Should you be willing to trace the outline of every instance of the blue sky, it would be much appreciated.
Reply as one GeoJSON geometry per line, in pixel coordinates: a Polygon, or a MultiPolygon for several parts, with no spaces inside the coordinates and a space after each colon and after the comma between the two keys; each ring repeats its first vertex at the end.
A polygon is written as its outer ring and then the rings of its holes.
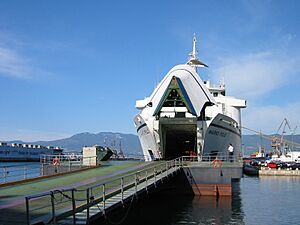
{"type": "Polygon", "coordinates": [[[0,5],[0,81],[1,87],[0,140],[24,139],[28,141],[53,139],[67,137],[75,133],[108,131],[128,133],[136,133],[132,120],[137,111],[134,102],[149,95],[158,81],[176,64],[185,63],[191,49],[193,32],[197,34],[199,56],[210,67],[200,71],[202,78],[217,82],[221,79],[225,79],[228,95],[247,99],[248,108],[243,111],[243,122],[245,126],[268,133],[275,133],[283,118],[287,117],[292,127],[298,126],[296,133],[300,130],[299,116],[300,112],[300,43],[299,39],[300,21],[299,17],[300,1],[232,1],[113,1],[30,1],[1,0],[0,5]]]}

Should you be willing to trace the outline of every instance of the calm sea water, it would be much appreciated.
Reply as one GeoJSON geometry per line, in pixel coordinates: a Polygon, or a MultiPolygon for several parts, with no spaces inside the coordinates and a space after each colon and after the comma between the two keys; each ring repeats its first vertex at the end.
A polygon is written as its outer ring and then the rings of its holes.
{"type": "Polygon", "coordinates": [[[31,178],[35,177],[40,176],[40,163],[38,162],[0,162],[0,183],[19,180],[26,178],[31,178]]]}
{"type": "MultiPolygon", "coordinates": [[[[283,225],[300,224],[300,219],[299,215],[300,209],[300,179],[292,177],[263,177],[259,178],[245,177],[233,186],[235,194],[231,197],[203,197],[164,195],[154,195],[143,200],[132,206],[127,216],[123,225],[139,225],[137,224],[148,225],[158,224],[167,225],[183,225],[187,224],[196,225],[225,225],[229,224],[264,225],[274,224],[283,225]]],[[[112,223],[120,222],[119,220],[124,218],[110,218],[112,223]]]]}

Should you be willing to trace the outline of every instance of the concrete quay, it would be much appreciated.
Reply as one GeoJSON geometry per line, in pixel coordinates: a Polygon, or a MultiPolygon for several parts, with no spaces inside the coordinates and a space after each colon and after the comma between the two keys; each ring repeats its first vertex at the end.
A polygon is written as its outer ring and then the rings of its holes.
{"type": "Polygon", "coordinates": [[[280,169],[263,168],[262,167],[259,171],[259,176],[300,176],[300,170],[296,170],[280,169]]]}

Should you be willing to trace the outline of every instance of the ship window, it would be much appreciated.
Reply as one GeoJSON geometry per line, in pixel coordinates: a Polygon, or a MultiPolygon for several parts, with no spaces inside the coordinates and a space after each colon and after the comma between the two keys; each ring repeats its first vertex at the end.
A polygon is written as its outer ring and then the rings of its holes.
{"type": "Polygon", "coordinates": [[[170,92],[163,105],[163,107],[186,107],[180,95],[179,94],[176,89],[172,89],[170,92]]]}
{"type": "Polygon", "coordinates": [[[218,95],[217,91],[216,93],[215,91],[213,94],[214,97],[217,97],[218,95]]]}
{"type": "Polygon", "coordinates": [[[193,115],[197,115],[190,99],[180,79],[175,77],[173,77],[160,102],[155,111],[153,115],[155,115],[159,113],[163,107],[168,107],[173,108],[171,107],[185,108],[193,115]]]}

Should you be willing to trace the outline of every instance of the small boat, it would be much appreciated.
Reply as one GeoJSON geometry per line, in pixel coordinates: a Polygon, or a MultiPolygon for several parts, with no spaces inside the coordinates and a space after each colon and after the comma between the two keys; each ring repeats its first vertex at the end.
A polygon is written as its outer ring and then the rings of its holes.
{"type": "Polygon", "coordinates": [[[259,163],[256,161],[244,161],[243,168],[243,172],[245,175],[252,176],[258,176],[260,167],[259,163]]]}

